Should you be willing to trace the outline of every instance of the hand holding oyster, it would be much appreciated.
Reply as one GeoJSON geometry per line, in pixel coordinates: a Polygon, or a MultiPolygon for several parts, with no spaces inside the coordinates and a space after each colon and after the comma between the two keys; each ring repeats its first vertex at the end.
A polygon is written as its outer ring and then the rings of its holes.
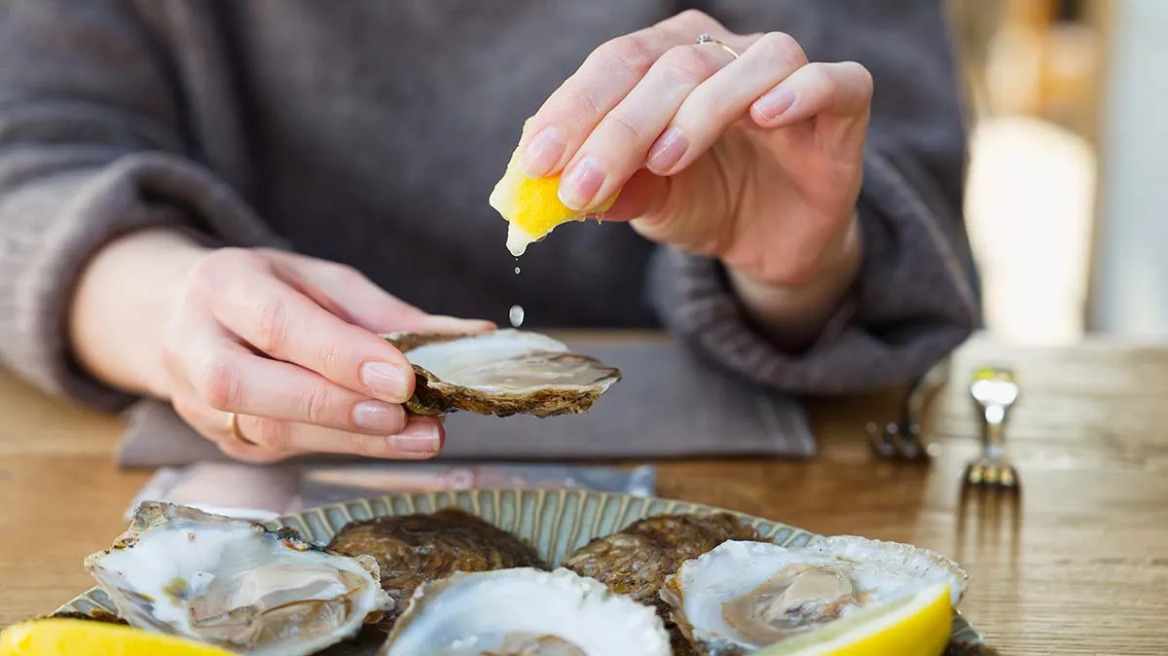
{"type": "Polygon", "coordinates": [[[584,412],[621,377],[620,371],[588,356],[572,353],[566,345],[550,337],[533,332],[504,329],[471,335],[402,333],[386,334],[385,338],[401,350],[413,366],[417,376],[414,395],[406,404],[407,409],[418,415],[438,416],[456,410],[503,417],[518,414],[528,414],[541,417],[584,412]]]}

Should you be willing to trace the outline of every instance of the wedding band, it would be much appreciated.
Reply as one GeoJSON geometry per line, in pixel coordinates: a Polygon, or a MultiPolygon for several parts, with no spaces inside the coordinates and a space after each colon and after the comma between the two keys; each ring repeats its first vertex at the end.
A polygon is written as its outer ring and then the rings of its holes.
{"type": "Polygon", "coordinates": [[[257,446],[257,444],[243,436],[240,430],[238,422],[238,414],[234,412],[228,413],[227,428],[232,437],[250,446],[257,446]]]}
{"type": "Polygon", "coordinates": [[[702,33],[704,34],[699,35],[696,43],[699,45],[710,43],[717,45],[731,55],[735,59],[739,59],[739,53],[726,44],[714,38],[708,34],[702,33]]]}

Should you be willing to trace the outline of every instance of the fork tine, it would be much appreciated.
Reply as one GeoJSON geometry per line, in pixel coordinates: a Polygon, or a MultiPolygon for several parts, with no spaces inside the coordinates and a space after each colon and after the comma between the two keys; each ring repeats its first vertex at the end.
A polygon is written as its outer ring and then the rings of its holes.
{"type": "Polygon", "coordinates": [[[976,486],[982,484],[984,476],[983,468],[980,462],[974,462],[969,465],[966,475],[966,480],[968,484],[976,486]]]}
{"type": "Polygon", "coordinates": [[[997,463],[991,463],[986,468],[985,480],[988,485],[994,486],[999,483],[1000,477],[1001,469],[997,463]]]}

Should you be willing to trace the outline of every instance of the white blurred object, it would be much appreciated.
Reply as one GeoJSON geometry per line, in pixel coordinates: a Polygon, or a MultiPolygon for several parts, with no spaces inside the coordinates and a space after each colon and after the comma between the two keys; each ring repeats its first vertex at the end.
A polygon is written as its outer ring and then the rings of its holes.
{"type": "Polygon", "coordinates": [[[1106,117],[1104,128],[1105,160],[1098,246],[1096,250],[1091,329],[1124,337],[1168,339],[1168,183],[1168,38],[1168,3],[1163,0],[1126,0],[1116,5],[1115,36],[1109,58],[1106,117]]]}
{"type": "Polygon", "coordinates": [[[1025,117],[993,117],[980,122],[972,137],[970,170],[967,185],[966,213],[968,228],[981,273],[987,327],[998,337],[1024,343],[1048,344],[1071,343],[1083,335],[1095,196],[1096,160],[1088,142],[1051,122],[1025,117]]]}

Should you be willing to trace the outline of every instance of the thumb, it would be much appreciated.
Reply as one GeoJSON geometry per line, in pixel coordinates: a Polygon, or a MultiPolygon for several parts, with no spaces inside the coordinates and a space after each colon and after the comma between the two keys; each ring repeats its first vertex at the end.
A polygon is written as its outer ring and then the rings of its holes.
{"type": "Polygon", "coordinates": [[[711,158],[703,157],[681,172],[667,177],[656,176],[645,169],[639,170],[624,187],[613,206],[604,216],[605,220],[630,221],[634,230],[647,239],[695,254],[708,255],[716,254],[720,234],[725,231],[723,218],[728,216],[728,210],[718,200],[723,196],[717,185],[703,182],[717,178],[711,158]]]}

